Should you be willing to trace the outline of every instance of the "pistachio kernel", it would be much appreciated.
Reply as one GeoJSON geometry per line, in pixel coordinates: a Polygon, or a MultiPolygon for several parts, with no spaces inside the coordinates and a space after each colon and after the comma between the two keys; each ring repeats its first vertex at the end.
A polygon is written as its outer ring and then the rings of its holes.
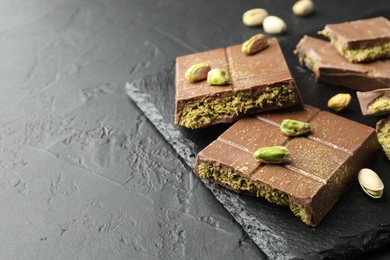
{"type": "Polygon", "coordinates": [[[306,16],[310,14],[314,11],[314,5],[313,1],[309,0],[299,0],[293,5],[292,9],[294,14],[300,16],[306,16]]]}
{"type": "Polygon", "coordinates": [[[307,134],[311,129],[310,123],[308,123],[296,120],[288,119],[284,119],[280,126],[282,133],[288,136],[297,136],[307,134]]]}
{"type": "Polygon", "coordinates": [[[253,155],[256,160],[265,163],[272,163],[276,164],[283,163],[287,162],[289,158],[289,152],[287,148],[283,146],[274,146],[270,147],[264,147],[257,150],[253,155]]]}
{"type": "Polygon", "coordinates": [[[329,99],[328,103],[328,107],[333,110],[337,112],[339,112],[346,108],[349,104],[351,100],[351,95],[347,93],[340,93],[336,95],[329,99]]]}
{"type": "Polygon", "coordinates": [[[376,173],[370,169],[366,168],[364,168],[359,171],[358,176],[358,180],[360,185],[365,193],[369,196],[373,198],[378,198],[382,197],[384,188],[384,185],[382,181],[376,173]]]}
{"type": "Polygon", "coordinates": [[[243,15],[242,18],[243,23],[247,26],[260,26],[263,22],[264,19],[268,16],[268,12],[264,9],[260,8],[257,8],[246,11],[243,15]]]}
{"type": "Polygon", "coordinates": [[[197,82],[203,80],[207,78],[207,74],[211,69],[210,65],[205,63],[198,63],[200,64],[195,64],[188,68],[186,72],[185,73],[185,77],[188,81],[192,83],[197,82]]]}
{"type": "Polygon", "coordinates": [[[256,53],[268,47],[268,41],[266,37],[262,34],[256,34],[242,44],[242,52],[244,52],[246,54],[251,55],[256,53]]]}
{"type": "Polygon", "coordinates": [[[207,75],[207,82],[211,85],[228,85],[229,83],[229,78],[224,70],[215,68],[209,71],[207,75]]]}
{"type": "Polygon", "coordinates": [[[264,19],[263,23],[263,27],[265,32],[269,34],[281,34],[285,32],[287,30],[287,26],[285,22],[280,18],[276,16],[268,16],[264,19]]]}

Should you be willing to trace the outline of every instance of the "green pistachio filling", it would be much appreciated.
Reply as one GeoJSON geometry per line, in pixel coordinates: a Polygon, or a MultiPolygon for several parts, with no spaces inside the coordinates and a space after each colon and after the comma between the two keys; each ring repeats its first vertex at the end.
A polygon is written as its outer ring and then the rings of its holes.
{"type": "Polygon", "coordinates": [[[331,41],[331,43],[335,46],[339,53],[346,57],[350,60],[360,62],[376,60],[376,59],[384,57],[389,57],[390,55],[390,42],[387,42],[383,44],[377,46],[369,47],[358,49],[347,49],[343,48],[342,44],[334,38],[322,32],[319,32],[322,34],[328,37],[331,41]]]}
{"type": "Polygon", "coordinates": [[[197,174],[202,178],[206,179],[229,186],[235,190],[248,192],[257,197],[262,197],[272,203],[282,206],[289,207],[292,212],[297,216],[300,217],[303,222],[310,225],[310,216],[302,205],[298,204],[291,199],[288,195],[282,192],[276,190],[272,190],[262,185],[252,181],[233,172],[225,168],[208,163],[201,162],[197,167],[197,174]]]}
{"type": "Polygon", "coordinates": [[[263,108],[276,105],[280,107],[290,104],[296,103],[298,98],[294,90],[284,85],[279,86],[266,87],[264,91],[254,94],[242,92],[235,95],[212,99],[205,99],[197,100],[196,102],[187,104],[182,111],[179,124],[188,128],[194,129],[209,125],[212,121],[220,119],[227,118],[237,115],[244,114],[250,110],[256,108],[263,108]]]}
{"type": "Polygon", "coordinates": [[[382,96],[374,101],[373,103],[369,105],[368,109],[369,111],[374,113],[386,111],[390,110],[390,98],[388,97],[384,97],[382,96]]]}
{"type": "Polygon", "coordinates": [[[390,121],[389,121],[382,126],[377,132],[377,134],[378,140],[382,147],[387,157],[390,159],[390,121]]]}

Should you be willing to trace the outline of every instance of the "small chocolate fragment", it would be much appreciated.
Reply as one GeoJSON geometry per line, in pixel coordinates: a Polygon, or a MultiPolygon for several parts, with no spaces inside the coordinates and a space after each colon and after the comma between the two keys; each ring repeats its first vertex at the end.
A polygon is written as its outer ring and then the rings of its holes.
{"type": "Polygon", "coordinates": [[[259,114],[254,117],[243,118],[238,121],[197,155],[195,167],[195,173],[200,177],[222,185],[237,192],[264,198],[273,203],[288,207],[305,223],[311,226],[317,226],[339,199],[356,179],[359,170],[368,165],[380,149],[374,129],[331,113],[323,111],[305,104],[304,110],[287,110],[259,114]],[[253,159],[253,153],[260,147],[272,147],[283,146],[289,151],[289,162],[284,164],[265,164],[253,159]],[[280,124],[286,118],[310,123],[312,131],[309,135],[301,137],[287,137],[279,130],[280,124]]]}
{"type": "Polygon", "coordinates": [[[337,52],[331,43],[315,38],[307,36],[304,36],[300,41],[296,47],[295,53],[299,56],[299,60],[301,64],[306,66],[316,74],[316,80],[319,81],[335,85],[340,85],[351,89],[363,91],[369,91],[381,88],[390,87],[390,59],[386,60],[381,60],[369,63],[360,64],[356,63],[351,63],[337,52]]]}
{"type": "Polygon", "coordinates": [[[376,125],[376,131],[378,140],[382,147],[385,154],[390,161],[390,117],[388,117],[378,121],[376,125]]]}
{"type": "Polygon", "coordinates": [[[387,58],[390,57],[390,21],[384,17],[377,17],[375,18],[365,19],[335,24],[326,25],[324,29],[319,33],[330,38],[331,42],[342,56],[352,62],[364,62],[387,58]]]}
{"type": "Polygon", "coordinates": [[[202,128],[219,123],[226,123],[234,121],[243,116],[269,110],[302,105],[300,94],[292,77],[278,42],[276,38],[269,38],[268,47],[259,52],[249,56],[241,51],[241,45],[236,45],[224,48],[178,57],[176,61],[176,102],[175,123],[190,128],[202,128]],[[221,86],[213,86],[204,81],[190,84],[183,76],[187,68],[196,63],[207,63],[213,68],[218,68],[224,70],[229,81],[229,85],[221,86]]]}
{"type": "Polygon", "coordinates": [[[357,91],[357,95],[362,113],[364,115],[373,115],[390,114],[390,88],[385,88],[383,89],[379,89],[372,91],[363,92],[357,91]]]}

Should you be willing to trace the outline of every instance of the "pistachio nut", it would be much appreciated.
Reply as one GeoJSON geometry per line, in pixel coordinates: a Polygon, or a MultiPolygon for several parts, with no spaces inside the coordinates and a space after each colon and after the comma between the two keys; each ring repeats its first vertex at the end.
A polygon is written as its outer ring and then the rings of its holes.
{"type": "Polygon", "coordinates": [[[256,53],[268,47],[268,41],[264,34],[256,34],[242,44],[242,52],[249,55],[256,53]]]}
{"type": "Polygon", "coordinates": [[[294,14],[300,16],[306,16],[310,14],[314,11],[314,5],[313,1],[309,0],[299,0],[293,5],[292,9],[294,14]]]}
{"type": "Polygon", "coordinates": [[[263,23],[263,27],[265,32],[269,34],[281,34],[285,32],[287,30],[287,26],[285,22],[280,18],[276,16],[268,16],[264,19],[263,23]]]}
{"type": "Polygon", "coordinates": [[[186,72],[185,73],[185,78],[190,82],[197,82],[203,80],[207,78],[207,74],[211,69],[210,65],[205,63],[198,63],[200,64],[195,64],[188,68],[186,72]]]}
{"type": "Polygon", "coordinates": [[[358,179],[359,183],[363,190],[366,194],[373,198],[378,198],[382,197],[384,188],[384,185],[382,181],[376,173],[372,170],[367,168],[364,168],[359,171],[358,175],[358,179]]]}
{"type": "Polygon", "coordinates": [[[264,147],[257,150],[253,155],[256,160],[265,163],[284,163],[288,161],[289,157],[289,152],[287,148],[283,146],[273,146],[269,147],[264,147]]]}
{"type": "Polygon", "coordinates": [[[328,107],[333,110],[337,112],[339,112],[346,108],[349,104],[351,100],[351,95],[347,93],[340,93],[336,95],[329,99],[328,103],[328,107]]]}
{"type": "Polygon", "coordinates": [[[207,82],[211,85],[225,85],[229,84],[229,78],[224,70],[215,68],[209,71],[207,75],[207,82]]]}
{"type": "Polygon", "coordinates": [[[260,26],[263,22],[264,19],[268,16],[268,12],[264,9],[260,8],[257,8],[246,11],[243,15],[242,18],[243,23],[247,26],[260,26]]]}
{"type": "Polygon", "coordinates": [[[297,136],[306,134],[311,131],[310,123],[308,123],[296,120],[288,119],[284,119],[286,120],[283,120],[280,126],[282,133],[288,136],[297,136]]]}

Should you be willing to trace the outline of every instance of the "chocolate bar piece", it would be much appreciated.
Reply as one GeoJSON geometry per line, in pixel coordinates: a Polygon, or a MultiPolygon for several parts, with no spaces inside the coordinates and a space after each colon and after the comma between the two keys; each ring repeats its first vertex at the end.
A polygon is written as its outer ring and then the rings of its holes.
{"type": "Polygon", "coordinates": [[[368,91],[380,88],[390,87],[390,60],[381,60],[369,63],[359,64],[355,63],[351,63],[341,56],[330,43],[319,39],[307,36],[304,36],[297,45],[295,52],[299,57],[300,63],[306,66],[316,74],[316,80],[335,85],[340,85],[351,89],[363,91],[368,91]]]}
{"type": "Polygon", "coordinates": [[[372,18],[335,24],[326,25],[324,29],[320,33],[331,39],[331,42],[342,56],[352,62],[364,62],[387,58],[390,58],[390,24],[389,20],[383,17],[372,18]]]}
{"type": "Polygon", "coordinates": [[[381,119],[377,122],[376,127],[377,137],[379,142],[382,147],[385,154],[390,161],[390,117],[389,117],[381,119]]]}
{"type": "Polygon", "coordinates": [[[253,55],[248,55],[242,52],[241,45],[237,45],[179,57],[176,60],[176,108],[175,123],[190,128],[202,128],[214,124],[232,122],[244,115],[298,105],[302,105],[302,101],[276,38],[268,39],[269,47],[253,55]],[[200,63],[207,63],[213,68],[219,68],[226,71],[230,80],[230,84],[225,86],[211,86],[205,81],[190,83],[184,77],[186,70],[193,65],[200,63]]]}
{"type": "Polygon", "coordinates": [[[383,89],[379,89],[371,91],[363,92],[357,91],[357,95],[361,109],[363,115],[378,115],[390,113],[390,88],[385,88],[383,89]]]}
{"type": "Polygon", "coordinates": [[[222,185],[237,192],[264,198],[273,203],[288,207],[305,223],[311,226],[317,226],[327,213],[347,190],[356,177],[359,170],[363,167],[368,165],[380,148],[373,128],[358,123],[328,112],[324,112],[305,104],[304,110],[285,110],[279,113],[262,113],[255,116],[240,119],[213,142],[205,148],[196,156],[195,173],[200,177],[222,185]],[[255,160],[253,154],[259,147],[284,146],[289,150],[290,160],[287,164],[265,164],[255,160]],[[285,136],[280,129],[280,124],[285,119],[292,119],[311,123],[311,133],[305,136],[291,137],[285,136]]]}

